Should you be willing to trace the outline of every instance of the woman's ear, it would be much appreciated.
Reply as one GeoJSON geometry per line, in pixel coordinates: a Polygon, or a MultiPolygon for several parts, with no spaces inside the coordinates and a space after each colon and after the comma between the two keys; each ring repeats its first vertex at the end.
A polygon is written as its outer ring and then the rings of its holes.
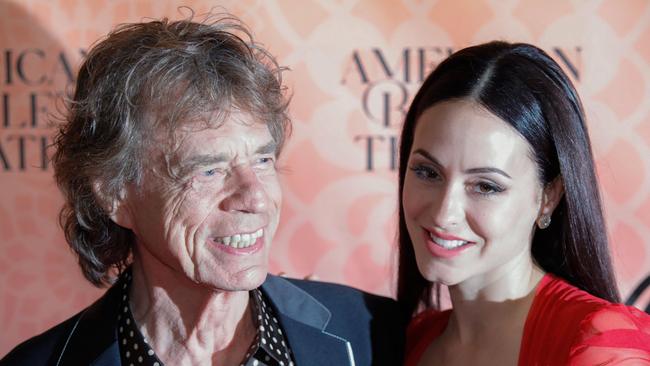
{"type": "Polygon", "coordinates": [[[549,214],[552,214],[562,198],[564,193],[564,188],[562,176],[558,176],[548,183],[544,189],[544,201],[543,210],[547,209],[549,214]]]}
{"type": "Polygon", "coordinates": [[[559,175],[543,188],[540,210],[537,220],[537,224],[540,229],[546,229],[550,224],[552,214],[562,198],[564,192],[563,179],[559,175]]]}
{"type": "Polygon", "coordinates": [[[106,195],[100,184],[97,182],[93,182],[93,192],[102,208],[113,222],[124,228],[133,229],[133,217],[128,198],[128,193],[126,187],[122,187],[117,196],[110,196],[106,195]]]}

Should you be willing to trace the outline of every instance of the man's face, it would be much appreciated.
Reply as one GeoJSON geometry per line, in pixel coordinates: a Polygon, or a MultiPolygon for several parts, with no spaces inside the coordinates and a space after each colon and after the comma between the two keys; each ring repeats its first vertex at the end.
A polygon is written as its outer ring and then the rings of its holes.
{"type": "Polygon", "coordinates": [[[166,270],[182,274],[194,282],[216,289],[229,291],[248,290],[258,287],[266,278],[269,250],[279,220],[281,193],[276,170],[276,158],[277,146],[265,124],[258,123],[247,113],[232,113],[225,122],[216,128],[205,128],[198,124],[190,124],[177,133],[173,146],[167,140],[151,149],[151,163],[145,165],[143,179],[138,186],[129,187],[125,199],[131,227],[137,238],[136,256],[151,271],[166,270]]]}

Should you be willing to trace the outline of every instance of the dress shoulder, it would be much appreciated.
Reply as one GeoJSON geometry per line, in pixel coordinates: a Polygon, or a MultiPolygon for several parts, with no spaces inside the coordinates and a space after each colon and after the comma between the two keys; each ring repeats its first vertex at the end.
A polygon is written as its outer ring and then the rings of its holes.
{"type": "Polygon", "coordinates": [[[540,282],[524,328],[519,365],[570,365],[574,366],[611,365],[650,365],[650,317],[637,309],[620,304],[611,303],[576,287],[562,279],[548,273],[540,282]]]}
{"type": "Polygon", "coordinates": [[[635,308],[619,304],[606,304],[591,313],[582,320],[581,324],[570,350],[568,364],[573,366],[594,365],[650,365],[650,316],[635,308]]]}

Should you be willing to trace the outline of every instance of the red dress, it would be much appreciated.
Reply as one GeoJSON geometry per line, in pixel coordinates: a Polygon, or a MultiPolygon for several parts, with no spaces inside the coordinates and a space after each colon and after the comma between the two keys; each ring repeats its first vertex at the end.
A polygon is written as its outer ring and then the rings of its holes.
{"type": "MultiPolygon", "coordinates": [[[[619,304],[613,304],[589,294],[548,273],[539,283],[525,323],[518,362],[519,366],[544,365],[569,365],[573,366],[610,365],[650,365],[650,316],[635,308],[619,304]]],[[[440,312],[433,310],[427,310],[414,318],[408,328],[407,339],[406,366],[415,366],[430,343],[443,332],[446,327],[452,310],[440,312]]]]}

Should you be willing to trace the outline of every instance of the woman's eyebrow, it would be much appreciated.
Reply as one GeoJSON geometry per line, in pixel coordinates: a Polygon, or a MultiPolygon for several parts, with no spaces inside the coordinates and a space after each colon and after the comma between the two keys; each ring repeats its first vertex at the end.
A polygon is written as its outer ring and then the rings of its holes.
{"type": "MultiPolygon", "coordinates": [[[[512,177],[504,171],[498,168],[492,167],[479,167],[475,168],[471,168],[462,172],[468,174],[493,173],[499,174],[509,179],[512,179],[512,177]]],[[[414,153],[422,156],[433,163],[439,166],[441,165],[439,161],[428,152],[422,149],[415,149],[414,153]]]]}
{"type": "Polygon", "coordinates": [[[419,148],[412,153],[414,154],[418,154],[429,160],[433,163],[437,165],[441,165],[436,158],[432,156],[429,152],[423,149],[419,148]]]}
{"type": "Polygon", "coordinates": [[[477,168],[473,168],[465,170],[464,173],[468,174],[489,173],[494,173],[499,174],[507,178],[512,179],[511,176],[502,170],[494,167],[479,167],[477,168]]]}

